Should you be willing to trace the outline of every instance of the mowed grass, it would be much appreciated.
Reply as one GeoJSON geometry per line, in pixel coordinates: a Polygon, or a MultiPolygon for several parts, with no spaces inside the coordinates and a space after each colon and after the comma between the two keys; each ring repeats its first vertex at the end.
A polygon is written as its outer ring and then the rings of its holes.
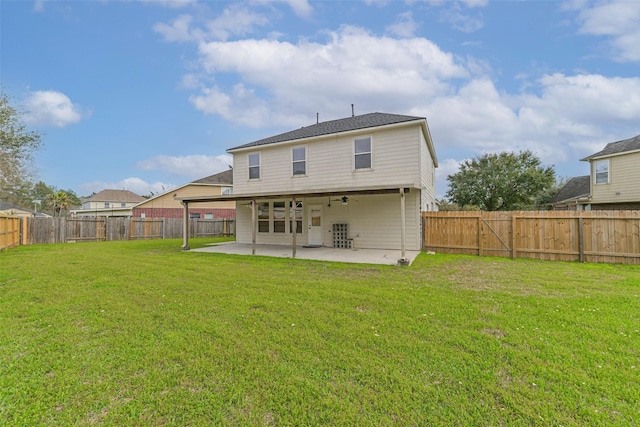
{"type": "MultiPolygon", "coordinates": [[[[181,252],[179,240],[24,246],[0,253],[0,425],[193,425],[356,425],[360,426],[511,425],[637,425],[640,421],[640,267],[421,254],[409,268],[181,252]]],[[[191,240],[194,247],[213,240],[191,240]]]]}

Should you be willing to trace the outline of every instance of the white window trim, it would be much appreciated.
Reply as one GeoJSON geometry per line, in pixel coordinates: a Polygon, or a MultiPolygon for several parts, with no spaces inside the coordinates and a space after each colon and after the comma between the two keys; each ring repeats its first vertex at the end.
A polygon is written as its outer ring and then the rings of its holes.
{"type": "Polygon", "coordinates": [[[299,145],[291,148],[290,152],[291,154],[291,176],[294,177],[303,177],[307,176],[308,172],[308,146],[306,145],[299,145]],[[303,174],[294,174],[294,163],[299,163],[303,161],[297,160],[299,161],[294,161],[293,156],[293,151],[297,148],[304,148],[305,156],[304,162],[305,166],[305,173],[303,174]]]}
{"type": "Polygon", "coordinates": [[[287,235],[292,233],[291,226],[297,226],[297,222],[301,222],[301,232],[297,234],[304,234],[304,225],[303,221],[304,217],[304,205],[302,201],[298,201],[295,203],[301,205],[300,210],[301,215],[299,218],[295,218],[295,207],[291,207],[290,204],[291,200],[271,200],[267,202],[259,202],[258,204],[264,203],[268,205],[268,219],[266,218],[261,219],[257,217],[258,227],[257,233],[264,235],[287,235]],[[274,203],[284,203],[285,215],[283,220],[285,225],[284,232],[275,232],[275,221],[276,223],[274,203]],[[268,222],[268,231],[259,231],[259,224],[261,221],[268,222]]]}
{"type": "Polygon", "coordinates": [[[610,159],[601,159],[603,160],[598,160],[594,161],[593,168],[593,179],[594,185],[603,185],[610,184],[611,180],[611,164],[610,159]],[[597,168],[597,164],[602,162],[606,162],[607,166],[607,178],[606,182],[597,182],[597,174],[598,176],[597,168]]]}
{"type": "Polygon", "coordinates": [[[250,152],[252,153],[247,153],[247,166],[248,180],[253,181],[257,181],[261,179],[262,177],[262,164],[261,153],[259,152],[250,152]],[[250,165],[250,161],[249,159],[252,154],[256,154],[258,157],[258,165],[250,165]],[[250,171],[252,167],[257,167],[258,169],[258,177],[256,178],[251,178],[250,171]]]}
{"type": "MultiPolygon", "coordinates": [[[[360,135],[352,139],[352,168],[353,172],[357,172],[370,171],[374,169],[374,139],[373,135],[360,135]],[[366,138],[370,138],[370,152],[369,150],[370,158],[370,168],[356,168],[356,158],[355,145],[355,141],[359,139],[363,139],[366,138]]],[[[366,154],[364,153],[357,153],[360,154],[366,154]]]]}

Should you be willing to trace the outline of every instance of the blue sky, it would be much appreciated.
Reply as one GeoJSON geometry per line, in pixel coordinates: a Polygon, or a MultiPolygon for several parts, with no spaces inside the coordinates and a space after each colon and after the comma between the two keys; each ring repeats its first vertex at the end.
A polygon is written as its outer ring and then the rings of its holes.
{"type": "Polygon", "coordinates": [[[188,0],[108,1],[1,1],[1,71],[3,88],[29,111],[24,121],[44,133],[44,148],[37,156],[38,176],[48,184],[84,195],[107,188],[128,189],[139,194],[157,193],[226,169],[231,159],[225,149],[316,122],[316,112],[322,121],[351,116],[351,103],[358,115],[376,111],[427,117],[440,165],[437,175],[438,196],[446,191],[447,175],[456,172],[459,162],[486,152],[532,150],[563,177],[588,174],[588,165],[578,159],[602,149],[606,143],[640,135],[640,1],[634,1],[387,1],[281,1],[217,2],[188,0]]]}

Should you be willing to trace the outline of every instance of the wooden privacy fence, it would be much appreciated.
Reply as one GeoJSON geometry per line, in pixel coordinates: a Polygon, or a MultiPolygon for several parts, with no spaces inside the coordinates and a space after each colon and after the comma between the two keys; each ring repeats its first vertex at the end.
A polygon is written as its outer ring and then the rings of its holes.
{"type": "Polygon", "coordinates": [[[16,246],[20,244],[21,228],[21,222],[19,217],[10,216],[6,215],[0,215],[0,250],[16,246]]]}
{"type": "Polygon", "coordinates": [[[423,212],[423,245],[425,250],[452,253],[568,261],[612,263],[640,264],[640,211],[515,211],[511,212],[423,212]]]}
{"type": "MultiPolygon", "coordinates": [[[[61,217],[51,218],[23,218],[22,237],[22,244],[62,243],[67,242],[132,240],[149,239],[183,238],[183,220],[168,218],[120,218],[116,217],[104,218],[96,217],[70,218],[61,217]]],[[[190,237],[203,237],[235,235],[235,219],[199,219],[195,218],[189,220],[189,229],[190,237]]]]}

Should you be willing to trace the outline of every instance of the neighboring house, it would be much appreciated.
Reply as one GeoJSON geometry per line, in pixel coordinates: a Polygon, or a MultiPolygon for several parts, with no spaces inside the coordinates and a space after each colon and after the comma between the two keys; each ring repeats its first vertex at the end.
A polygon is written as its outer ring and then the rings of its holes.
{"type": "Polygon", "coordinates": [[[70,212],[73,216],[110,217],[116,216],[121,217],[132,217],[132,207],[147,199],[127,190],[119,190],[106,189],[82,201],[82,208],[70,210],[70,212]]]}
{"type": "MultiPolygon", "coordinates": [[[[243,243],[340,247],[394,249],[409,250],[422,249],[421,211],[436,210],[435,189],[435,171],[437,160],[426,119],[422,117],[380,113],[373,113],[315,124],[226,150],[233,155],[234,195],[211,198],[193,197],[178,197],[188,206],[211,201],[237,200],[236,225],[236,242],[243,243]]],[[[188,249],[188,237],[183,245],[188,249]]]]}
{"type": "Polygon", "coordinates": [[[583,210],[583,203],[588,201],[590,190],[590,175],[575,177],[570,179],[551,201],[554,210],[583,210]]]}
{"type": "MultiPolygon", "coordinates": [[[[133,207],[133,217],[144,218],[183,218],[183,206],[175,197],[214,196],[233,193],[233,171],[229,169],[220,173],[203,178],[183,185],[143,201],[133,207]]],[[[205,204],[199,204],[190,210],[190,218],[215,219],[221,218],[228,219],[235,218],[235,201],[213,202],[205,204]]]]}
{"type": "MultiPolygon", "coordinates": [[[[575,195],[575,210],[621,210],[640,209],[640,149],[640,135],[632,138],[607,144],[603,150],[580,160],[590,162],[589,189],[586,196],[575,195]]],[[[565,206],[560,199],[557,195],[555,206],[565,206]]]]}
{"type": "Polygon", "coordinates": [[[50,215],[32,210],[20,207],[6,202],[0,202],[0,214],[22,217],[30,217],[47,218],[51,217],[50,215]]]}

